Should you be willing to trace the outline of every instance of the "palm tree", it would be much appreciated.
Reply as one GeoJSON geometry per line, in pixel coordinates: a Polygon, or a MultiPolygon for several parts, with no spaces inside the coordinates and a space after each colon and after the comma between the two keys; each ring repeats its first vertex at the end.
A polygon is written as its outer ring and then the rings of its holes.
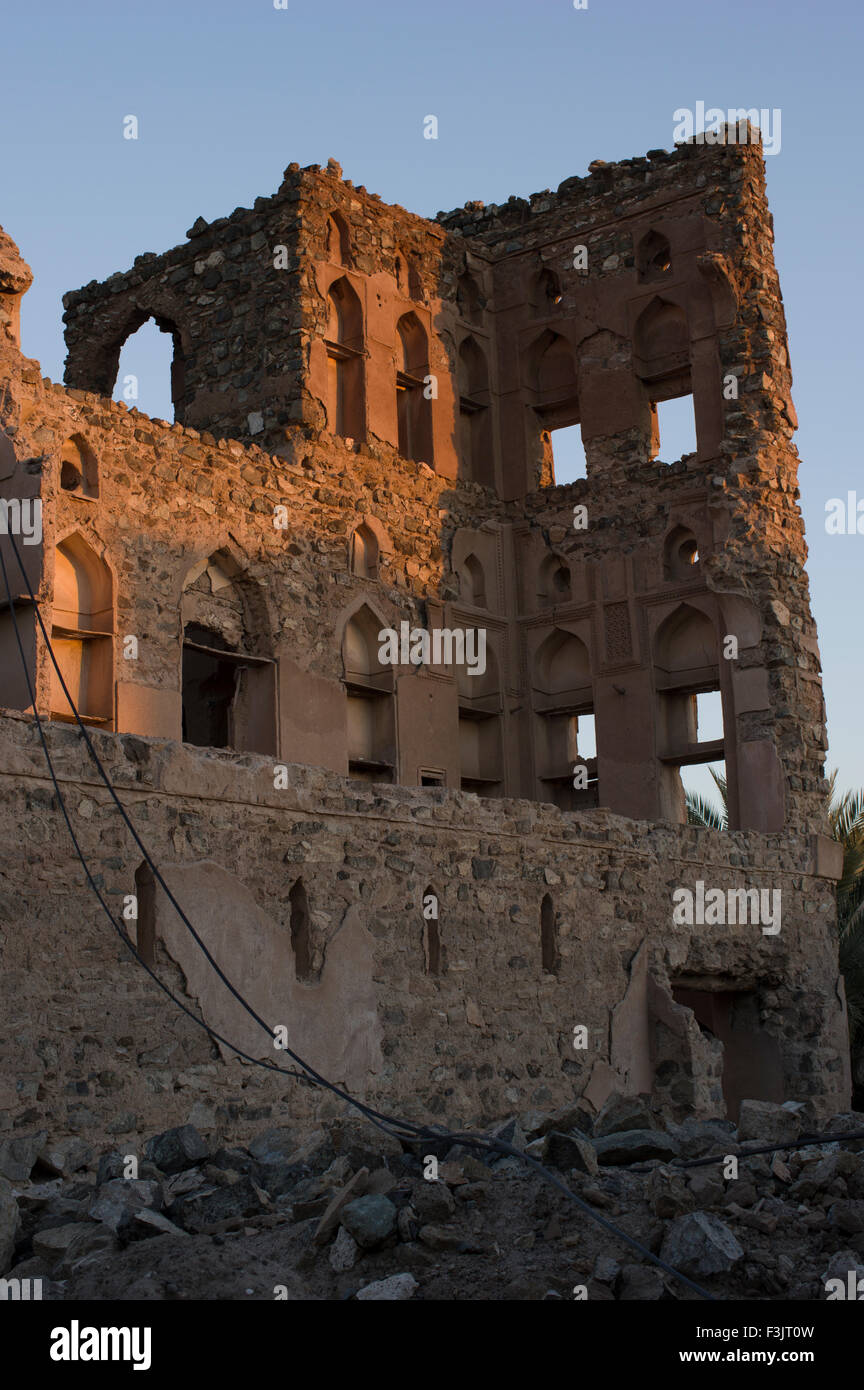
{"type": "Polygon", "coordinates": [[[843,867],[837,890],[839,964],[844,980],[848,1012],[853,1081],[856,1088],[855,1104],[860,1106],[864,1089],[864,790],[836,795],[836,769],[829,778],[830,794],[828,813],[832,834],[843,846],[843,867]]]}
{"type": "Polygon", "coordinates": [[[713,767],[709,767],[709,772],[719,791],[721,803],[719,807],[700,795],[685,789],[685,793],[688,823],[711,829],[724,830],[728,829],[728,799],[726,778],[715,771],[713,767]]]}
{"type": "MultiPolygon", "coordinates": [[[[827,815],[832,836],[843,846],[842,874],[837,886],[837,912],[839,967],[844,978],[848,1014],[853,1078],[860,1102],[864,1084],[864,789],[838,794],[836,788],[837,770],[833,769],[829,778],[827,815]]],[[[709,768],[720,795],[720,806],[693,792],[685,791],[688,824],[722,830],[728,829],[728,803],[726,778],[709,768]]]]}

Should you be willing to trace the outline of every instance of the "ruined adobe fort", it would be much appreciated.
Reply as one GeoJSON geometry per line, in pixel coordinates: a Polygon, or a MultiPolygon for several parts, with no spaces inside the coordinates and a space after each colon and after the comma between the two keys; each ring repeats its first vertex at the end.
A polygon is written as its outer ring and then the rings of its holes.
{"type": "MultiPolygon", "coordinates": [[[[183,244],[66,295],[66,385],[52,383],[19,350],[18,307],[32,276],[8,237],[0,243],[0,475],[4,497],[43,501],[43,543],[20,546],[60,663],[114,785],[166,879],[227,973],[311,1064],[361,1097],[416,1118],[478,1124],[512,1112],[650,1090],[668,1115],[736,1113],[741,1098],[810,1100],[821,1115],[849,1104],[845,1006],[836,960],[834,894],[840,855],[824,823],[825,716],[806,572],[786,332],[758,145],[690,143],[568,177],[557,190],[421,219],[344,180],[338,165],[288,168],[278,191],[209,224],[199,218],[183,244]],[[149,318],[173,338],[173,425],[111,400],[122,343],[149,318]],[[672,892],[701,881],[713,888],[782,890],[782,926],[672,924],[672,892]],[[486,632],[486,670],[379,661],[379,632],[409,627],[486,632]],[[680,768],[725,759],[731,830],[727,834],[687,826],[680,768]],[[693,394],[698,452],[675,462],[659,458],[657,402],[693,394]],[[555,485],[552,431],[580,424],[588,477],[555,485]],[[700,738],[695,696],[720,690],[723,742],[700,738]],[[579,752],[586,715],[596,719],[596,759],[579,752]]],[[[219,1049],[168,1003],[110,930],[71,847],[46,770],[5,600],[0,618],[0,782],[5,850],[0,878],[2,1125],[115,1136],[187,1121],[236,1131],[263,1117],[332,1113],[335,1101],[307,1085],[271,1077],[219,1049]]],[[[273,1045],[228,996],[146,870],[72,723],[7,538],[2,539],[27,658],[70,817],[116,916],[135,895],[139,948],[211,1025],[257,1056],[274,1059],[273,1045]]]]}

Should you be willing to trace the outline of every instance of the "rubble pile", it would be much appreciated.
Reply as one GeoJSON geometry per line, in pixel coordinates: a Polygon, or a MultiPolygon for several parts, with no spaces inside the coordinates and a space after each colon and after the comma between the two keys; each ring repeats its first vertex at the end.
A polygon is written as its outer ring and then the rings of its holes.
{"type": "MultiPolygon", "coordinates": [[[[591,1220],[520,1156],[454,1144],[445,1137],[408,1146],[354,1116],[327,1122],[309,1134],[287,1125],[260,1133],[245,1146],[225,1147],[188,1124],[151,1137],[139,1154],[107,1151],[98,1156],[78,1137],[53,1140],[44,1132],[0,1139],[0,1270],[7,1281],[40,1280],[42,1299],[277,1299],[297,1300],[573,1299],[628,1300],[693,1299],[700,1295],[591,1220]]],[[[744,1101],[737,1128],[726,1120],[664,1122],[652,1111],[650,1097],[612,1097],[594,1119],[578,1104],[550,1113],[521,1113],[488,1131],[486,1136],[544,1164],[593,1209],[672,1267],[721,1299],[817,1300],[826,1298],[826,1280],[864,1277],[864,1138],[839,1141],[830,1136],[864,1130],[864,1113],[837,1114],[813,1143],[803,1141],[814,1129],[802,1104],[744,1101]],[[746,1156],[746,1150],[764,1146],[774,1150],[746,1156]]]]}

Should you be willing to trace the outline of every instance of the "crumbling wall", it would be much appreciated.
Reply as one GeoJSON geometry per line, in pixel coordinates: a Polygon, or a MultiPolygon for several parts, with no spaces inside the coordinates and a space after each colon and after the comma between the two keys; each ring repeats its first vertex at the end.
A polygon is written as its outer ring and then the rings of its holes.
{"type": "MultiPolygon", "coordinates": [[[[273,984],[255,996],[273,967],[282,996],[289,1041],[314,1065],[325,1060],[364,1097],[409,1114],[472,1123],[514,1110],[558,1105],[579,1094],[598,1107],[612,1090],[641,1090],[650,1069],[671,1114],[723,1109],[678,1045],[662,1048],[662,1030],[671,981],[695,980],[700,988],[752,990],[760,1000],[762,1025],[782,1053],[786,1094],[828,1112],[846,1104],[848,1081],[841,1061],[845,1013],[838,997],[831,878],[815,875],[817,846],[803,838],[716,833],[628,821],[605,812],[564,816],[554,807],[430,790],[356,786],[322,770],[292,768],[289,786],[274,790],[272,764],[158,741],[94,733],[95,743],[129,813],[170,882],[200,882],[182,901],[197,929],[218,952],[223,929],[206,907],[227,874],[237,883],[228,899],[267,923],[265,934],[238,909],[238,931],[250,943],[221,962],[259,1005],[273,1005],[273,984]],[[318,980],[298,987],[333,1004],[328,961],[336,959],[347,913],[371,953],[352,951],[355,991],[375,999],[362,1050],[338,1050],[308,1028],[292,999],[291,891],[299,878],[305,887],[318,980]],[[769,884],[782,889],[782,930],[769,936],[757,925],[673,926],[672,893],[700,877],[720,888],[769,884]],[[424,899],[437,897],[441,973],[429,974],[424,899]],[[551,898],[557,954],[555,973],[542,968],[541,915],[544,896],[551,898]],[[262,940],[283,941],[271,960],[262,940]],[[207,864],[221,866],[207,888],[207,864]]],[[[326,1113],[331,1102],[300,1083],[273,1080],[244,1062],[229,1061],[162,996],[116,938],[86,883],[62,826],[34,726],[22,716],[0,719],[1,783],[5,842],[26,845],[26,855],[6,857],[2,876],[3,1116],[6,1127],[37,1126],[44,1115],[87,1135],[119,1133],[188,1118],[240,1125],[268,1115],[326,1113]]],[[[48,737],[76,833],[116,914],[123,914],[141,859],[73,730],[52,726],[48,737]]],[[[199,966],[193,969],[161,907],[158,969],[217,1029],[227,1018],[199,966]]],[[[327,1008],[334,1036],[343,1026],[327,1008]]]]}

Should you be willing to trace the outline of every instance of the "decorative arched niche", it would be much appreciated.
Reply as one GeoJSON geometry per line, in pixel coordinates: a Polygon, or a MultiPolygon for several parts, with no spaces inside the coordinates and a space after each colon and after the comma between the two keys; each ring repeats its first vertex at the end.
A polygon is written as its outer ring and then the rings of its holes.
{"type": "Polygon", "coordinates": [[[465,559],[460,569],[460,596],[464,602],[478,608],[488,608],[487,598],[485,573],[482,563],[472,551],[465,559]]]}
{"type": "Polygon", "coordinates": [[[460,275],[457,285],[456,298],[460,316],[469,323],[476,325],[482,323],[483,311],[485,305],[479,283],[473,274],[467,269],[460,275]]]}
{"type": "Polygon", "coordinates": [[[670,581],[693,579],[700,573],[700,558],[698,544],[695,534],[686,526],[678,525],[671,530],[664,543],[664,578],[670,581]]]}
{"type": "Polygon", "coordinates": [[[485,797],[493,797],[501,794],[504,779],[501,712],[501,681],[497,656],[487,633],[485,672],[471,675],[466,666],[457,666],[455,670],[458,694],[461,788],[485,797]]]}
{"type": "Polygon", "coordinates": [[[572,576],[568,560],[557,554],[553,553],[545,556],[539,566],[537,574],[537,598],[539,606],[543,607],[570,602],[572,595],[572,576]]]}
{"type": "Polygon", "coordinates": [[[374,782],[391,782],[395,780],[397,759],[395,738],[394,675],[392,666],[382,664],[379,655],[382,640],[381,635],[387,626],[365,603],[351,615],[345,625],[342,638],[343,683],[345,687],[349,776],[358,780],[374,782]]]}
{"type": "Polygon", "coordinates": [[[460,448],[464,476],[469,480],[492,487],[494,480],[493,438],[488,366],[485,353],[473,336],[468,336],[459,346],[457,376],[459,391],[460,423],[460,448]]]}
{"type": "Polygon", "coordinates": [[[201,559],[187,574],[180,603],[183,633],[181,680],[183,741],[197,746],[226,748],[240,752],[277,753],[276,674],[269,618],[263,591],[227,550],[221,550],[201,559]]]}
{"type": "Polygon", "coordinates": [[[62,491],[87,498],[97,498],[99,493],[97,460],[94,452],[82,435],[74,434],[63,443],[60,459],[60,487],[62,491]]]}
{"type": "Polygon", "coordinates": [[[725,743],[726,720],[720,681],[719,646],[715,621],[704,611],[688,603],[680,603],[662,622],[654,637],[654,680],[657,693],[657,742],[661,796],[661,812],[665,818],[678,823],[686,823],[686,799],[679,769],[691,765],[723,762],[726,756],[725,743]],[[709,714],[708,699],[719,705],[723,735],[719,738],[705,738],[700,725],[700,717],[709,714]]]}
{"type": "Polygon", "coordinates": [[[327,416],[328,428],[332,434],[360,440],[365,439],[364,356],[363,312],[359,297],[347,277],[343,276],[332,283],[327,294],[328,318],[325,339],[327,358],[327,416]]]}
{"type": "Polygon", "coordinates": [[[392,554],[392,544],[388,534],[377,518],[367,515],[353,530],[349,538],[349,569],[357,578],[378,579],[382,563],[392,554]]]}
{"type": "Polygon", "coordinates": [[[412,311],[402,316],[397,323],[397,353],[396,396],[399,452],[405,458],[432,464],[432,432],[431,403],[426,388],[426,378],[429,374],[429,347],[427,334],[416,314],[412,311]]]}
{"type": "Polygon", "coordinates": [[[636,249],[636,262],[639,279],[643,282],[661,279],[671,276],[672,270],[672,260],[670,243],[667,237],[657,229],[650,229],[640,240],[636,249]]]}
{"type": "Polygon", "coordinates": [[[566,811],[597,806],[599,793],[597,756],[594,728],[594,696],[590,653],[586,644],[580,637],[566,629],[554,628],[544,639],[535,654],[531,678],[535,745],[535,763],[543,797],[566,811]]]}
{"type": "MultiPolygon", "coordinates": [[[[114,728],[114,634],[113,585],[110,568],[80,533],[73,533],[56,546],[54,558],[54,586],[51,642],[64,682],[84,722],[114,728]]],[[[70,723],[75,720],[57,674],[52,665],[51,718],[70,723]]]]}
{"type": "Polygon", "coordinates": [[[351,239],[349,227],[345,219],[340,212],[335,211],[328,217],[325,229],[325,249],[328,260],[350,268],[352,264],[351,239]]]}

